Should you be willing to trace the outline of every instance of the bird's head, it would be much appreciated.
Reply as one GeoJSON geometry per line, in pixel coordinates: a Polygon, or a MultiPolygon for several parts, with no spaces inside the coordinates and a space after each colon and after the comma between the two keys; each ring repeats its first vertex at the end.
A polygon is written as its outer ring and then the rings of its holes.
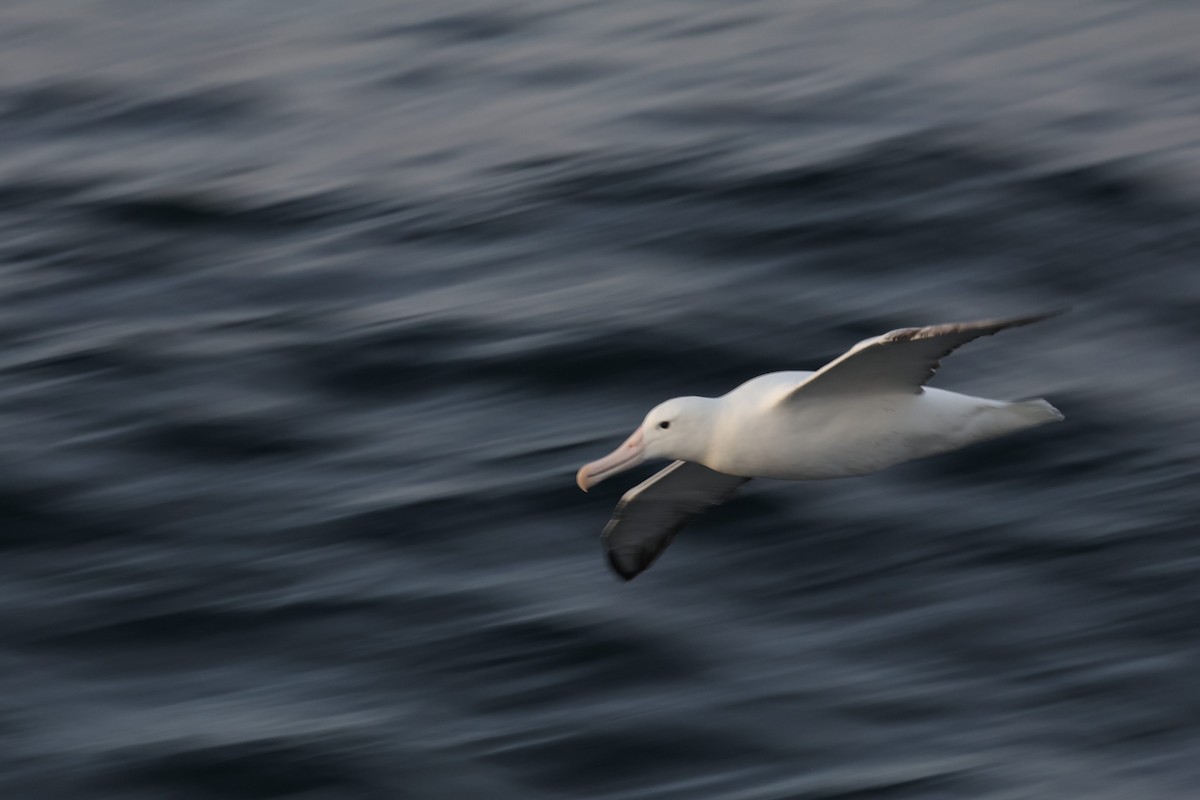
{"type": "Polygon", "coordinates": [[[643,422],[624,443],[611,453],[580,468],[577,474],[577,483],[584,492],[594,485],[612,476],[630,469],[649,459],[671,459],[698,461],[703,457],[711,429],[713,399],[697,397],[680,397],[663,402],[648,413],[643,422]]]}

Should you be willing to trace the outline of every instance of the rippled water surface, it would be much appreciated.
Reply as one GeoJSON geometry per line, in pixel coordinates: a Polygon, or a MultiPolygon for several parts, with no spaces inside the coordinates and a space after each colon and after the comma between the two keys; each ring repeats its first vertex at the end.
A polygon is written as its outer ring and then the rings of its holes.
{"type": "Polygon", "coordinates": [[[321,798],[1101,799],[1200,797],[1200,419],[1200,48],[1200,8],[1189,2],[633,2],[33,2],[0,7],[0,708],[0,795],[7,798],[321,798]],[[1072,314],[977,343],[947,362],[935,385],[1000,398],[1048,396],[1067,422],[857,480],[795,485],[760,481],[685,532],[649,573],[624,585],[606,570],[597,537],[620,493],[648,470],[579,493],[573,471],[618,443],[653,405],[671,395],[719,393],[765,370],[814,368],[861,338],[902,326],[1060,307],[1072,314]]]}

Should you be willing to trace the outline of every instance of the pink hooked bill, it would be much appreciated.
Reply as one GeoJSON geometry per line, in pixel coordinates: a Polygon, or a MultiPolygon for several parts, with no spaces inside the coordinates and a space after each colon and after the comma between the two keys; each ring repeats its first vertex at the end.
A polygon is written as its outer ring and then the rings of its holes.
{"type": "Polygon", "coordinates": [[[645,445],[643,428],[639,427],[625,442],[610,454],[582,466],[577,473],[577,484],[586,493],[590,487],[610,477],[640,464],[645,459],[645,445]]]}

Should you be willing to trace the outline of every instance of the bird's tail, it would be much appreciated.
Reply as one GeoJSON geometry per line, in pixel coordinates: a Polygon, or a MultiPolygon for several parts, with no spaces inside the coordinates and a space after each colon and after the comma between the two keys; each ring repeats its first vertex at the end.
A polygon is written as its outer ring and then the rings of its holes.
{"type": "Polygon", "coordinates": [[[1033,427],[1052,422],[1062,421],[1064,417],[1061,412],[1044,399],[1038,398],[1008,403],[1003,407],[1015,417],[1014,421],[1020,421],[1025,423],[1017,427],[1033,427]]]}

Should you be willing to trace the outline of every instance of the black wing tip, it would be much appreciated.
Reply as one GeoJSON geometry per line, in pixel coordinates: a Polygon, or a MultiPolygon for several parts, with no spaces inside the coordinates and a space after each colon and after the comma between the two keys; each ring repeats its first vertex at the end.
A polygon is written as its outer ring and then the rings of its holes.
{"type": "Polygon", "coordinates": [[[953,322],[930,325],[922,327],[910,327],[893,330],[881,335],[880,339],[887,343],[896,343],[931,338],[945,334],[963,331],[974,332],[975,336],[991,335],[1007,329],[1029,325],[1062,315],[1070,311],[1072,307],[1064,306],[1055,309],[1020,316],[982,320],[953,322]]]}
{"type": "Polygon", "coordinates": [[[1051,309],[1015,318],[1015,324],[1031,324],[1066,314],[1072,310],[1072,306],[1061,306],[1051,309]]]}
{"type": "Polygon", "coordinates": [[[613,550],[606,551],[607,560],[612,572],[624,582],[628,583],[647,569],[654,560],[653,556],[647,559],[644,550],[613,550]]]}
{"type": "MultiPolygon", "coordinates": [[[[1070,306],[1062,306],[1055,308],[1032,313],[1008,317],[995,318],[973,322],[950,323],[949,325],[960,325],[968,327],[995,327],[999,330],[1033,324],[1065,314],[1072,310],[1070,306]]],[[[946,327],[938,325],[933,327],[946,327]]]]}
{"type": "Polygon", "coordinates": [[[1049,310],[1011,317],[994,319],[977,323],[967,323],[967,325],[982,327],[990,327],[995,329],[986,334],[996,333],[1013,328],[1035,324],[1064,314],[1072,310],[1068,305],[1049,310]]]}
{"type": "MultiPolygon", "coordinates": [[[[1039,311],[1005,317],[999,317],[983,321],[983,325],[989,322],[993,324],[1005,323],[1012,324],[1030,324],[1047,319],[1062,315],[1071,311],[1073,307],[1065,305],[1039,311]]],[[[962,323],[965,324],[976,324],[974,323],[962,323]]]]}
{"type": "Polygon", "coordinates": [[[1069,305],[1043,311],[1009,318],[995,320],[991,322],[996,328],[995,333],[1003,330],[1035,324],[1067,313],[1072,309],[1069,305]]]}

